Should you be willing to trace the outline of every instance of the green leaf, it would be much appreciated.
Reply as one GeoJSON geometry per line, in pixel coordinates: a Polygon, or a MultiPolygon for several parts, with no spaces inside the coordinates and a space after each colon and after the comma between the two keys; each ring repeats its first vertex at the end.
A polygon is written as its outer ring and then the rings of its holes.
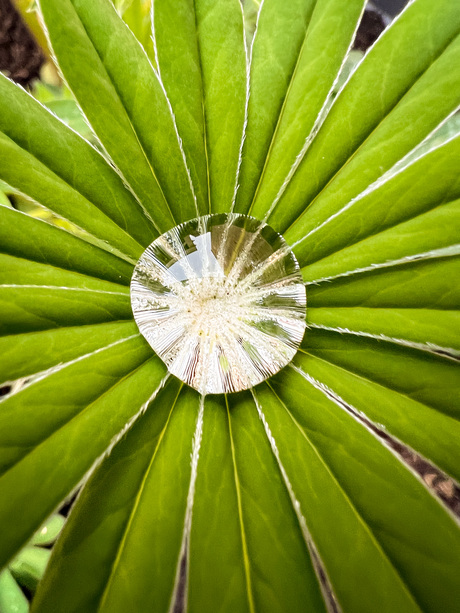
{"type": "Polygon", "coordinates": [[[455,68],[460,60],[460,11],[450,0],[440,0],[434,4],[431,0],[415,0],[388,29],[366,56],[335,101],[327,117],[270,218],[270,224],[283,234],[307,206],[324,221],[381,176],[421,141],[460,104],[460,73],[455,68]]]}
{"type": "Polygon", "coordinates": [[[188,583],[188,608],[189,612],[214,611],[269,611],[273,613],[311,611],[326,611],[310,557],[309,550],[256,411],[248,395],[229,395],[227,408],[224,399],[207,401],[205,407],[202,445],[200,451],[190,543],[188,583]]]}
{"type": "Polygon", "coordinates": [[[245,116],[247,89],[246,58],[242,12],[239,0],[153,0],[153,14],[154,32],[160,72],[173,107],[197,196],[200,213],[229,211],[234,200],[245,116]]]}
{"type": "Polygon", "coordinates": [[[74,510],[55,549],[48,572],[34,602],[34,611],[64,610],[92,612],[137,610],[167,611],[172,596],[180,554],[191,474],[190,457],[199,404],[198,395],[188,388],[181,393],[177,381],[172,380],[145,414],[105,460],[89,481],[74,510]],[[62,577],[59,571],[63,558],[74,571],[62,577]],[[94,565],[95,555],[103,563],[94,565]],[[127,570],[131,581],[125,581],[127,570]]]}
{"type": "Polygon", "coordinates": [[[123,0],[114,3],[120,15],[138,40],[143,46],[154,68],[156,68],[156,61],[152,36],[151,17],[151,8],[152,0],[123,0]]]}
{"type": "Polygon", "coordinates": [[[307,286],[307,298],[309,307],[341,307],[358,306],[386,308],[411,308],[456,309],[460,303],[460,288],[457,282],[460,272],[460,257],[421,260],[368,272],[343,277],[317,285],[313,284],[307,286]]]}
{"type": "Polygon", "coordinates": [[[31,285],[36,287],[47,286],[92,290],[104,293],[110,293],[129,295],[129,288],[107,281],[98,279],[45,264],[11,256],[4,254],[0,254],[0,282],[3,287],[8,286],[14,286],[31,285]]]}
{"type": "Polygon", "coordinates": [[[432,211],[358,242],[347,248],[342,249],[312,265],[306,267],[301,271],[306,282],[323,278],[351,274],[356,271],[388,266],[392,262],[401,262],[433,257],[437,254],[452,255],[460,252],[458,228],[460,227],[460,200],[450,204],[439,206],[432,211]]]}
{"type": "Polygon", "coordinates": [[[138,330],[133,321],[119,322],[113,323],[103,323],[96,325],[81,325],[74,327],[67,327],[23,334],[10,334],[6,336],[0,337],[0,382],[5,382],[32,375],[58,365],[71,361],[80,356],[90,353],[102,346],[111,344],[124,337],[136,334],[138,330]]]}
{"type": "MultiPolygon", "coordinates": [[[[304,266],[366,239],[426,212],[441,204],[458,199],[460,195],[460,183],[456,161],[460,154],[460,137],[457,137],[414,162],[395,175],[389,175],[348,203],[325,221],[308,209],[305,215],[289,230],[289,240],[295,244],[295,254],[304,266]]],[[[411,247],[408,240],[408,253],[411,247]]]]}
{"type": "Polygon", "coordinates": [[[29,604],[27,599],[8,569],[6,569],[0,572],[0,610],[3,613],[28,613],[29,609],[29,604]]]}
{"type": "Polygon", "coordinates": [[[458,586],[455,578],[460,570],[460,535],[456,521],[402,463],[353,415],[348,412],[334,392],[326,390],[309,375],[288,368],[281,377],[275,377],[272,384],[279,398],[266,386],[259,387],[256,395],[280,462],[289,477],[289,484],[304,516],[339,603],[343,609],[356,612],[373,610],[377,601],[379,611],[455,611],[458,586]],[[359,580],[359,590],[354,587],[356,578],[366,576],[365,583],[359,580]]]}
{"type": "MultiPolygon", "coordinates": [[[[457,401],[460,390],[460,372],[455,361],[443,359],[439,356],[418,351],[414,349],[375,339],[312,329],[307,331],[302,346],[305,351],[364,378],[370,380],[452,417],[459,418],[460,413],[457,401]]],[[[423,419],[419,425],[423,428],[423,419]]],[[[456,461],[456,454],[451,460],[456,461]]],[[[367,403],[371,409],[372,403],[367,403]]],[[[367,402],[365,396],[362,401],[367,402]]]]}
{"type": "Polygon", "coordinates": [[[23,195],[46,207],[103,241],[108,242],[128,257],[135,260],[142,252],[142,246],[123,231],[113,222],[70,186],[53,173],[33,156],[16,145],[11,139],[0,133],[0,152],[1,176],[13,186],[20,187],[23,195]]]}
{"type": "Polygon", "coordinates": [[[321,328],[353,333],[359,335],[367,335],[377,338],[403,344],[408,344],[429,351],[441,351],[453,356],[458,356],[460,351],[460,311],[435,310],[416,308],[400,308],[334,307],[328,308],[308,309],[308,324],[321,328]]]}
{"type": "Polygon", "coordinates": [[[121,178],[95,149],[55,117],[23,90],[0,74],[0,177],[33,199],[99,237],[111,241],[129,240],[123,233],[128,233],[142,245],[147,246],[155,235],[155,230],[130,192],[125,188],[121,178]],[[15,159],[17,164],[24,164],[23,168],[15,168],[15,159]],[[30,174],[34,174],[36,184],[30,174]]]}
{"type": "Polygon", "coordinates": [[[458,442],[460,434],[460,414],[456,403],[460,389],[460,374],[454,363],[433,356],[428,358],[411,349],[393,347],[384,342],[367,339],[343,337],[333,333],[313,330],[308,332],[303,345],[304,356],[299,355],[296,361],[311,376],[333,390],[347,403],[376,424],[385,433],[391,435],[417,451],[458,480],[460,476],[458,461],[458,442]]]}
{"type": "Polygon", "coordinates": [[[34,593],[39,582],[43,575],[51,554],[49,549],[38,547],[25,547],[12,562],[9,567],[13,575],[20,585],[22,585],[34,593]]]}
{"type": "Polygon", "coordinates": [[[10,527],[0,535],[0,565],[4,565],[28,540],[55,508],[81,481],[99,457],[119,438],[121,430],[142,411],[161,381],[165,371],[164,366],[157,358],[148,359],[150,351],[140,339],[128,339],[125,345],[120,344],[107,350],[106,357],[101,353],[94,359],[72,365],[67,373],[62,370],[6,399],[3,403],[1,420],[10,415],[8,429],[2,428],[2,452],[10,455],[1,462],[4,467],[0,482],[0,495],[7,503],[0,508],[0,522],[10,527]],[[92,363],[98,368],[91,378],[92,363]],[[13,427],[16,420],[20,420],[21,428],[13,427]],[[92,386],[88,382],[88,376],[93,380],[92,386]],[[18,516],[17,508],[22,510],[18,516]]]}
{"type": "Polygon", "coordinates": [[[68,232],[15,210],[0,206],[0,251],[14,256],[26,258],[30,260],[44,263],[61,268],[71,270],[124,285],[128,285],[132,274],[133,266],[127,262],[115,256],[72,235],[68,232]]]}
{"type": "Polygon", "coordinates": [[[0,310],[2,317],[0,324],[0,335],[20,334],[61,327],[94,324],[120,320],[132,319],[132,312],[129,297],[125,292],[109,293],[103,291],[61,287],[57,286],[35,287],[30,285],[0,286],[0,310]]]}
{"type": "Polygon", "coordinates": [[[176,130],[175,121],[163,89],[144,51],[119,16],[109,0],[40,0],[40,6],[51,44],[65,78],[86,116],[107,152],[145,208],[151,215],[158,230],[165,231],[177,223],[196,216],[196,207],[176,130]]]}
{"type": "Polygon", "coordinates": [[[37,546],[45,546],[54,543],[61,531],[65,523],[65,519],[61,514],[56,513],[48,519],[45,523],[33,537],[30,544],[37,546]]]}
{"type": "Polygon", "coordinates": [[[236,210],[263,219],[269,210],[291,169],[310,141],[312,132],[324,105],[330,95],[343,59],[352,40],[364,6],[363,0],[351,0],[344,12],[342,0],[298,0],[287,2],[280,0],[265,0],[261,8],[252,50],[251,79],[247,132],[245,140],[240,178],[241,183],[236,210]]]}

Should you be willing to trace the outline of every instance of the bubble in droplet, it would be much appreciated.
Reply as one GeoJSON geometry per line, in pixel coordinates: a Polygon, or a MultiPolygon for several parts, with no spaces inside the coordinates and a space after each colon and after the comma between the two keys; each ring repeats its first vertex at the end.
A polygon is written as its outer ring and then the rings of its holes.
{"type": "Polygon", "coordinates": [[[171,373],[203,394],[235,392],[251,388],[277,372],[292,360],[302,340],[306,324],[306,292],[297,261],[284,239],[266,224],[250,217],[234,214],[219,214],[200,217],[177,226],[156,239],[145,251],[136,265],[131,282],[131,300],[134,317],[140,331],[171,373]]]}

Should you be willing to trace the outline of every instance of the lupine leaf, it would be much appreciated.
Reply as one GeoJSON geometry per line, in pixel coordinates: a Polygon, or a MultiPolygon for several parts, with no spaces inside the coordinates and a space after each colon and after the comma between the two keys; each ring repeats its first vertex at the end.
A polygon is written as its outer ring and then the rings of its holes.
{"type": "MultiPolygon", "coordinates": [[[[460,104],[460,74],[455,68],[460,58],[460,11],[448,0],[441,0],[435,4],[428,0],[415,0],[377,42],[354,73],[336,100],[330,112],[270,219],[270,223],[282,233],[308,205],[325,219],[371,184],[422,140],[460,104]]],[[[258,212],[255,208],[252,213],[257,216],[258,212]]]]}
{"type": "Polygon", "coordinates": [[[72,327],[66,327],[23,334],[10,334],[6,336],[0,337],[0,382],[12,381],[18,378],[29,376],[55,366],[72,360],[88,353],[102,346],[110,344],[126,336],[136,333],[138,329],[132,321],[120,321],[113,323],[103,323],[96,325],[83,325],[72,327]]]}
{"type": "MultiPolygon", "coordinates": [[[[9,531],[2,531],[0,564],[4,564],[26,542],[61,501],[75,488],[124,427],[143,407],[160,383],[165,371],[162,363],[156,358],[149,358],[149,351],[138,340],[131,341],[132,355],[128,354],[128,346],[122,354],[118,345],[119,355],[107,360],[105,373],[103,369],[103,363],[99,363],[99,389],[81,385],[82,376],[66,379],[66,388],[56,387],[63,370],[44,382],[44,395],[36,393],[32,402],[22,405],[32,390],[27,388],[4,401],[2,419],[11,410],[23,423],[33,407],[42,411],[40,429],[2,429],[3,436],[8,438],[9,457],[3,461],[3,473],[0,479],[0,492],[3,500],[9,500],[10,504],[0,509],[0,518],[4,525],[9,524],[9,531]],[[69,404],[64,408],[58,400],[51,404],[53,396],[65,393],[69,398],[69,404]],[[19,506],[23,509],[19,517],[14,511],[19,506]],[[105,375],[105,389],[100,386],[105,375]],[[148,378],[151,387],[143,385],[148,378]],[[33,499],[33,506],[26,502],[33,499]]],[[[84,375],[88,378],[88,371],[84,370],[84,375]]]]}
{"type": "Polygon", "coordinates": [[[302,531],[251,399],[248,395],[228,396],[228,408],[209,403],[206,407],[202,454],[200,460],[191,536],[189,605],[191,611],[199,611],[202,603],[207,605],[209,610],[225,610],[221,604],[223,600],[230,610],[271,611],[275,612],[312,610],[320,612],[325,610],[318,581],[302,531]],[[216,572],[214,582],[219,582],[214,591],[207,589],[203,578],[210,569],[217,569],[217,559],[225,560],[228,567],[224,575],[216,572]],[[235,583],[226,585],[225,579],[232,571],[237,576],[243,573],[245,565],[246,583],[238,599],[232,600],[236,595],[235,583]],[[213,524],[209,525],[208,508],[217,506],[213,524]],[[235,558],[242,539],[244,543],[244,555],[235,558]],[[214,448],[217,437],[219,441],[218,456],[214,448]],[[232,533],[223,541],[221,534],[232,533]],[[222,493],[219,497],[214,496],[216,490],[222,493]],[[233,558],[227,554],[233,548],[233,558]]]}
{"type": "Polygon", "coordinates": [[[241,184],[236,210],[245,213],[249,211],[261,220],[271,206],[296,160],[306,145],[323,106],[330,94],[345,54],[350,45],[364,6],[363,0],[353,0],[347,3],[347,11],[343,11],[343,3],[339,0],[297,0],[293,3],[280,0],[266,0],[262,5],[252,50],[251,77],[247,135],[245,141],[240,179],[241,184]]]}
{"type": "Polygon", "coordinates": [[[425,361],[412,350],[388,350],[381,340],[377,346],[375,341],[359,338],[360,344],[352,339],[318,331],[311,340],[304,343],[306,356],[298,356],[297,363],[313,377],[332,389],[344,400],[391,435],[417,451],[458,480],[460,476],[457,456],[460,431],[459,414],[452,394],[458,394],[460,383],[458,369],[447,361],[434,358],[430,361],[425,361]],[[422,378],[425,386],[429,380],[432,385],[431,391],[436,391],[442,400],[427,398],[419,390],[422,378]],[[379,371],[377,375],[360,365],[360,359],[365,356],[374,369],[378,365],[379,371]],[[349,354],[341,361],[340,352],[349,354]],[[402,373],[398,378],[397,369],[402,373]],[[418,393],[422,397],[417,400],[418,393]]]}
{"type": "Polygon", "coordinates": [[[380,340],[357,336],[312,329],[306,334],[302,346],[305,351],[342,368],[379,384],[453,417],[458,418],[460,413],[457,401],[460,390],[460,372],[455,362],[441,357],[380,340]]]}
{"type": "Polygon", "coordinates": [[[448,255],[453,255],[460,252],[458,229],[460,225],[460,200],[450,204],[440,206],[431,211],[420,216],[356,243],[304,268],[302,272],[305,280],[309,281],[326,277],[348,274],[354,271],[373,267],[384,266],[389,262],[393,262],[422,258],[434,257],[436,253],[448,255]]]}
{"type": "Polygon", "coordinates": [[[132,319],[132,312],[129,297],[125,292],[113,293],[102,292],[77,288],[70,288],[55,286],[36,287],[29,285],[0,287],[0,309],[2,313],[2,319],[0,323],[0,335],[34,332],[64,326],[71,326],[93,324],[121,320],[132,319]]]}
{"type": "Polygon", "coordinates": [[[456,522],[433,496],[383,444],[337,402],[296,371],[288,370],[283,377],[273,379],[273,385],[280,397],[278,401],[267,386],[261,389],[257,396],[279,452],[280,460],[290,477],[292,488],[298,500],[336,595],[344,610],[367,611],[378,601],[379,611],[440,611],[455,611],[455,577],[460,567],[460,535],[456,522]],[[366,576],[365,586],[358,579],[364,572],[366,576]],[[367,566],[373,569],[372,573],[365,572],[367,566]]]}
{"type": "Polygon", "coordinates": [[[160,72],[173,107],[196,189],[200,213],[223,212],[230,210],[234,196],[245,114],[247,82],[242,9],[239,0],[177,0],[172,3],[167,0],[153,0],[154,32],[160,72]]]}
{"type": "Polygon", "coordinates": [[[102,144],[144,206],[152,216],[157,229],[165,231],[175,224],[175,217],[183,220],[196,216],[195,204],[169,104],[161,85],[144,51],[118,15],[109,0],[40,0],[40,5],[51,44],[65,78],[102,144]]]}
{"type": "Polygon", "coordinates": [[[424,156],[400,172],[351,201],[327,220],[321,223],[321,217],[316,217],[313,211],[309,210],[290,230],[289,237],[293,243],[298,242],[295,248],[296,255],[304,266],[346,247],[426,212],[441,204],[458,199],[460,195],[460,184],[457,159],[460,155],[460,136],[452,140],[424,156]]]}
{"type": "Polygon", "coordinates": [[[146,413],[94,474],[86,487],[54,553],[49,573],[34,604],[34,611],[58,610],[95,612],[137,610],[163,611],[168,610],[174,589],[179,559],[191,472],[190,457],[199,403],[198,395],[187,389],[181,393],[177,381],[171,381],[146,413]],[[69,574],[63,583],[59,577],[59,565],[62,558],[69,560],[70,567],[85,568],[89,571],[82,586],[76,574],[69,574]],[[92,564],[96,551],[99,559],[107,562],[95,569],[92,564]],[[125,582],[126,569],[130,569],[130,582],[125,582]],[[114,510],[108,515],[104,512],[105,504],[114,510]],[[155,591],[149,588],[154,581],[155,591]],[[152,547],[151,542],[156,542],[158,547],[152,547]]]}
{"type": "Polygon", "coordinates": [[[131,264],[72,235],[68,232],[15,210],[0,206],[0,252],[70,270],[125,285],[129,284],[133,268],[131,264]]]}
{"type": "Polygon", "coordinates": [[[312,284],[307,287],[308,302],[311,307],[341,307],[358,306],[388,308],[406,307],[411,308],[456,309],[460,302],[460,288],[457,282],[460,272],[460,257],[451,257],[427,259],[380,269],[364,273],[346,276],[319,284],[312,284]]]}
{"type": "Polygon", "coordinates": [[[15,187],[21,185],[21,194],[46,207],[58,215],[67,219],[79,227],[105,242],[109,242],[121,252],[134,259],[142,253],[142,246],[133,239],[84,197],[44,165],[31,154],[20,147],[5,135],[0,132],[0,171],[2,178],[15,187]]]}
{"type": "Polygon", "coordinates": [[[432,348],[438,350],[445,349],[448,353],[451,348],[456,355],[460,350],[460,311],[434,310],[415,308],[395,308],[391,309],[358,307],[327,308],[309,309],[308,321],[311,325],[329,329],[348,331],[353,333],[373,336],[409,344],[420,345],[428,350],[432,348]]]}
{"type": "MultiPolygon", "coordinates": [[[[54,184],[66,190],[68,201],[63,198],[60,205],[56,202],[58,193],[47,194],[40,185],[30,187],[30,196],[49,208],[90,230],[95,222],[93,215],[103,218],[95,208],[111,218],[115,223],[143,245],[148,246],[155,234],[155,230],[130,192],[124,188],[122,180],[98,152],[20,88],[0,74],[0,132],[4,135],[0,142],[0,176],[24,192],[27,183],[22,179],[35,168],[40,169],[48,176],[53,177],[54,184]],[[12,161],[9,157],[13,151],[27,166],[21,175],[18,169],[11,168],[12,161]],[[88,213],[72,219],[78,212],[73,207],[83,206],[83,202],[93,203],[94,207],[85,206],[88,213]],[[5,177],[8,172],[9,180],[5,177]]],[[[112,239],[109,233],[106,238],[112,239]]]]}

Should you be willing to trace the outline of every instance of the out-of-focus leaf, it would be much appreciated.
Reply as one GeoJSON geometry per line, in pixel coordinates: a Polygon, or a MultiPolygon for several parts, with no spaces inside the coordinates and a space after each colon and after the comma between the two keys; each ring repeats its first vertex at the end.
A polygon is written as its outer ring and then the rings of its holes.
{"type": "Polygon", "coordinates": [[[27,599],[8,569],[6,569],[0,572],[0,610],[3,613],[28,613],[29,609],[29,604],[27,599]]]}
{"type": "Polygon", "coordinates": [[[9,567],[14,578],[22,585],[34,593],[36,589],[39,581],[43,575],[52,552],[48,549],[37,547],[26,547],[12,562],[9,567]]]}
{"type": "Polygon", "coordinates": [[[110,0],[40,0],[40,6],[51,44],[65,78],[105,149],[143,205],[150,212],[158,230],[166,231],[178,221],[196,216],[196,206],[176,130],[175,121],[161,83],[142,48],[118,15],[110,0]]]}
{"type": "Polygon", "coordinates": [[[31,545],[40,546],[45,546],[54,543],[61,531],[65,523],[65,519],[61,514],[56,513],[49,518],[39,530],[39,531],[35,533],[31,541],[31,545]]]}
{"type": "Polygon", "coordinates": [[[152,36],[151,13],[151,8],[152,0],[123,0],[120,2],[114,2],[120,15],[136,37],[138,41],[142,44],[148,55],[150,60],[156,69],[156,60],[152,36]]]}
{"type": "Polygon", "coordinates": [[[195,188],[201,213],[229,211],[234,198],[245,112],[247,89],[247,75],[242,10],[239,0],[153,0],[154,32],[158,56],[159,69],[175,113],[195,188]]]}
{"type": "Polygon", "coordinates": [[[252,50],[251,79],[247,132],[245,140],[240,178],[241,183],[236,210],[263,219],[271,207],[290,172],[310,140],[312,130],[332,88],[346,52],[350,45],[364,6],[363,0],[348,1],[345,12],[341,0],[297,0],[289,2],[282,0],[265,0],[261,8],[252,50]]]}

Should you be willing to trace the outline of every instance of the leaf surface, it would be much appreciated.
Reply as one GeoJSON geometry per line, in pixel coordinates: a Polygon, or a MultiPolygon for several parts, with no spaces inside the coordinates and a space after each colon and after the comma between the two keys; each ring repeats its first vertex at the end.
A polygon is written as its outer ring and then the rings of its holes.
{"type": "MultiPolygon", "coordinates": [[[[457,7],[448,0],[441,0],[435,4],[428,0],[415,0],[393,23],[371,49],[338,96],[321,128],[270,218],[270,223],[277,231],[284,232],[307,207],[325,220],[381,176],[438,126],[459,104],[460,74],[455,68],[460,60],[460,13],[457,7]]],[[[255,208],[252,213],[257,217],[259,211],[255,208]]]]}
{"type": "Polygon", "coordinates": [[[174,587],[180,552],[191,472],[190,457],[199,404],[198,395],[189,388],[180,393],[180,386],[176,380],[171,380],[155,402],[93,475],[78,502],[75,510],[54,552],[50,566],[34,605],[34,611],[46,611],[48,607],[63,608],[70,613],[139,610],[163,611],[168,610],[174,587]],[[75,571],[62,580],[59,570],[63,558],[75,571]],[[94,565],[95,555],[103,563],[94,565]],[[80,580],[81,573],[86,577],[82,587],[80,580]],[[129,582],[125,579],[127,570],[131,578],[129,582]],[[151,589],[154,580],[155,590],[151,589]]]}
{"type": "Polygon", "coordinates": [[[372,186],[324,221],[322,217],[316,217],[313,211],[306,213],[295,225],[289,233],[289,241],[296,243],[295,250],[297,256],[304,266],[366,239],[374,235],[425,213],[442,204],[454,201],[460,197],[460,184],[457,159],[460,155],[460,137],[457,137],[412,163],[395,175],[391,175],[372,186]]]}
{"type": "MultiPolygon", "coordinates": [[[[3,135],[1,153],[3,162],[0,171],[2,175],[8,173],[11,178],[17,176],[17,187],[23,190],[25,186],[21,181],[21,175],[14,175],[7,152],[13,149],[12,142],[16,145],[14,149],[30,167],[39,166],[38,162],[67,185],[74,199],[87,200],[103,213],[111,218],[113,222],[143,245],[148,246],[155,231],[142,209],[131,193],[125,187],[121,178],[100,154],[88,143],[49,112],[22,89],[0,74],[0,131],[3,135]]],[[[71,216],[72,210],[69,202],[65,211],[71,216]]],[[[53,203],[50,197],[46,202],[53,203]]],[[[91,224],[91,218],[86,221],[91,224]]]]}
{"type": "Polygon", "coordinates": [[[201,214],[230,211],[234,198],[245,114],[247,81],[246,58],[242,10],[239,0],[177,0],[173,3],[166,0],[153,0],[154,34],[160,72],[173,107],[196,192],[201,214]]]}
{"type": "Polygon", "coordinates": [[[158,230],[163,233],[178,222],[196,216],[195,203],[168,100],[145,52],[120,18],[109,0],[40,0],[40,6],[51,44],[67,82],[107,152],[154,221],[158,230]]]}
{"type": "Polygon", "coordinates": [[[340,605],[346,610],[369,612],[377,598],[380,611],[438,611],[440,606],[447,611],[454,611],[456,604],[452,597],[460,562],[460,536],[456,522],[433,496],[393,454],[361,423],[345,409],[336,395],[330,394],[308,375],[304,377],[292,368],[271,380],[279,400],[266,385],[256,393],[290,482],[340,605]]]}
{"type": "Polygon", "coordinates": [[[296,0],[290,3],[279,0],[265,0],[261,7],[252,50],[250,94],[248,113],[248,123],[240,179],[241,184],[236,210],[245,213],[249,212],[262,220],[269,210],[291,169],[303,155],[312,131],[329,96],[347,51],[351,43],[364,6],[363,0],[353,0],[347,3],[347,10],[343,11],[343,3],[339,0],[296,0]]]}
{"type": "Polygon", "coordinates": [[[0,509],[1,520],[11,528],[2,532],[0,565],[4,565],[13,554],[26,542],[56,507],[80,482],[96,461],[118,437],[120,432],[143,407],[159,384],[165,372],[164,365],[156,358],[149,359],[150,350],[138,339],[128,340],[124,351],[117,344],[118,356],[108,353],[104,366],[101,354],[97,356],[97,370],[94,375],[95,384],[82,386],[82,380],[89,378],[89,371],[79,361],[74,378],[65,373],[66,388],[58,383],[64,374],[62,370],[35,384],[36,388],[29,387],[4,401],[2,416],[11,415],[8,430],[2,429],[2,454],[9,452],[3,464],[5,468],[0,480],[1,499],[9,502],[0,509]],[[11,424],[18,419],[29,428],[12,429],[11,424]],[[65,405],[61,402],[65,394],[68,399],[65,405]],[[17,513],[19,507],[23,509],[19,518],[17,513]],[[36,419],[37,409],[40,413],[40,420],[36,419]],[[149,386],[144,385],[145,380],[149,380],[149,386]],[[27,504],[33,498],[34,505],[27,504]]]}
{"type": "Polygon", "coordinates": [[[456,365],[435,357],[428,359],[413,350],[389,348],[386,343],[363,339],[341,338],[336,334],[318,331],[311,331],[303,349],[304,355],[299,355],[295,361],[311,376],[333,390],[347,403],[371,420],[385,435],[389,434],[418,452],[458,480],[460,475],[458,464],[458,442],[460,434],[459,412],[455,402],[460,386],[460,376],[456,365]]]}

